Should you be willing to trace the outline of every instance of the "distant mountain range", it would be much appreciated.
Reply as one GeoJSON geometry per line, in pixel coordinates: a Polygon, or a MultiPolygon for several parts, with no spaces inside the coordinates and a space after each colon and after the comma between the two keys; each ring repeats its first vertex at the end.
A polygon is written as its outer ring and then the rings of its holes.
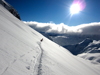
{"type": "Polygon", "coordinates": [[[94,41],[90,39],[85,39],[85,40],[77,44],[71,45],[62,46],[64,47],[70,51],[71,53],[75,55],[85,52],[85,48],[91,43],[94,41]]]}

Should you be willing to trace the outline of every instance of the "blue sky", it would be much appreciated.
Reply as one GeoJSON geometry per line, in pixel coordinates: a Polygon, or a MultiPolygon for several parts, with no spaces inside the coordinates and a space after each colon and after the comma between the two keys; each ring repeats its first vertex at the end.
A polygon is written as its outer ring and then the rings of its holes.
{"type": "Polygon", "coordinates": [[[22,20],[25,21],[34,21],[38,22],[47,23],[51,21],[55,23],[56,24],[64,23],[65,24],[70,26],[74,26],[82,24],[90,23],[95,22],[100,22],[100,0],[85,0],[86,4],[86,6],[84,10],[77,14],[74,14],[71,18],[70,11],[70,6],[73,2],[73,0],[4,0],[6,1],[10,4],[17,10],[20,15],[22,20]]]}

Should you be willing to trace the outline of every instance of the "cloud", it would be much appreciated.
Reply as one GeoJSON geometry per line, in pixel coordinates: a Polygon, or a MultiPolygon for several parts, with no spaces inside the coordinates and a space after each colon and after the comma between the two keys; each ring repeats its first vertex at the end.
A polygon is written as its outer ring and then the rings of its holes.
{"type": "Polygon", "coordinates": [[[31,27],[36,30],[40,32],[52,33],[63,34],[91,34],[89,35],[96,34],[100,34],[100,22],[91,23],[87,24],[83,24],[75,26],[70,26],[63,24],[65,23],[56,24],[52,22],[48,23],[41,23],[33,21],[28,22],[30,21],[27,22],[23,21],[23,22],[31,27]]]}
{"type": "Polygon", "coordinates": [[[41,23],[35,22],[29,21],[31,22],[25,22],[24,20],[24,23],[28,25],[34,29],[40,32],[46,32],[50,29],[51,29],[50,25],[47,23],[41,23]]]}

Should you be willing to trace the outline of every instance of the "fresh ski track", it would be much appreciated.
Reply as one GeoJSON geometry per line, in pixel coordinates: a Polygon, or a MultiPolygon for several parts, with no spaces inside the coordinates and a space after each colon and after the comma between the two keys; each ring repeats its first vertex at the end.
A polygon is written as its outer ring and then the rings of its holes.
{"type": "Polygon", "coordinates": [[[34,68],[34,74],[32,75],[42,75],[42,71],[41,73],[42,67],[42,62],[43,50],[41,46],[41,42],[37,42],[37,43],[39,47],[38,46],[39,51],[39,55],[38,53],[37,57],[35,61],[34,68]]]}

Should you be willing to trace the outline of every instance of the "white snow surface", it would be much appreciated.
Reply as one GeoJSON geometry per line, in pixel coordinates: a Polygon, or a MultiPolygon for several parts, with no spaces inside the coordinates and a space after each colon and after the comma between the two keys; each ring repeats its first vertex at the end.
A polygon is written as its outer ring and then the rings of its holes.
{"type": "Polygon", "coordinates": [[[80,54],[76,55],[87,60],[90,60],[93,64],[97,64],[98,65],[99,64],[100,66],[100,40],[96,41],[97,40],[93,40],[93,42],[92,42],[87,46],[84,48],[84,52],[80,54]]]}
{"type": "Polygon", "coordinates": [[[97,41],[95,40],[92,41],[94,42],[89,45],[94,44],[100,44],[100,40],[97,41]]]}
{"type": "Polygon", "coordinates": [[[0,75],[100,75],[100,66],[96,66],[96,65],[90,63],[90,62],[78,57],[73,55],[67,50],[51,41],[46,38],[39,33],[23,23],[23,22],[19,20],[10,13],[1,5],[0,6],[0,75]],[[41,44],[40,39],[43,38],[43,42],[41,44]]]}
{"type": "Polygon", "coordinates": [[[100,65],[100,53],[81,53],[83,54],[79,54],[78,56],[87,60],[90,60],[91,63],[98,65],[100,65]]]}

